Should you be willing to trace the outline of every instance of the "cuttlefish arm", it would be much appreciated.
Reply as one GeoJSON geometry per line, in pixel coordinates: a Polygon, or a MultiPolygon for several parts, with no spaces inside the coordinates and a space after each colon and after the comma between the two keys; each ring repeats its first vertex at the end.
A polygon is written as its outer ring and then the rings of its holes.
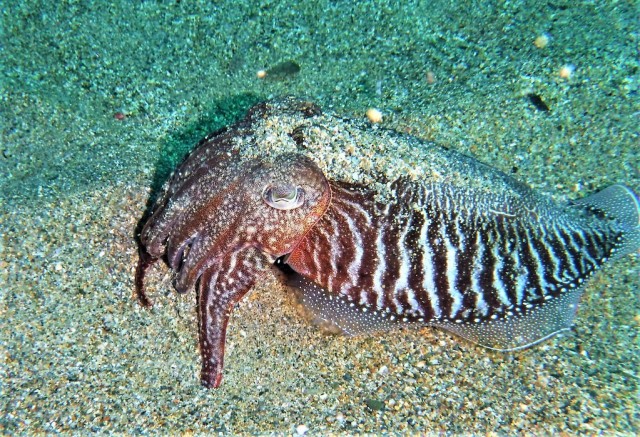
{"type": "Polygon", "coordinates": [[[222,259],[220,263],[205,271],[199,282],[198,312],[199,316],[199,341],[202,360],[201,383],[208,388],[216,388],[221,384],[224,358],[226,331],[228,322],[232,311],[235,305],[270,268],[271,260],[255,248],[248,248],[230,254],[222,259]],[[236,268],[242,265],[242,269],[236,268]]]}

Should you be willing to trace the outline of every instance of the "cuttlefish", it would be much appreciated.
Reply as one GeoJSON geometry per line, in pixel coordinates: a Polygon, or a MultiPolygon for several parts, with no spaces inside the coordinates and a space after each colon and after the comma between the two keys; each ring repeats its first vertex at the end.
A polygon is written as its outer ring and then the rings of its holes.
{"type": "Polygon", "coordinates": [[[624,185],[614,185],[580,200],[557,204],[504,174],[473,159],[415,138],[377,129],[328,114],[309,102],[289,98],[258,104],[240,123],[203,139],[171,177],[139,234],[140,257],[135,285],[142,304],[151,305],[144,291],[145,271],[156,260],[164,257],[176,275],[174,285],[180,294],[196,288],[198,297],[199,339],[202,360],[201,383],[208,388],[221,385],[226,331],[232,308],[276,263],[316,320],[351,336],[415,324],[442,328],[485,347],[500,350],[514,350],[528,347],[570,328],[587,280],[605,263],[640,248],[640,209],[637,195],[624,185]],[[349,160],[335,178],[328,174],[332,156],[322,155],[322,148],[348,147],[351,151],[360,141],[386,145],[388,153],[402,155],[395,169],[374,170],[364,159],[349,160]],[[360,174],[363,181],[347,180],[349,174],[360,174]],[[397,174],[414,165],[421,171],[397,174]]]}

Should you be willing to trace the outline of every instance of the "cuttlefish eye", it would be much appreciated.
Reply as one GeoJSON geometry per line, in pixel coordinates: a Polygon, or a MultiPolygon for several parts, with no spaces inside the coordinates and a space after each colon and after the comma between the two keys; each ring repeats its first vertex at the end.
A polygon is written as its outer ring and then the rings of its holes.
{"type": "Polygon", "coordinates": [[[276,209],[283,210],[288,210],[295,209],[303,205],[305,198],[304,190],[300,187],[289,184],[280,184],[282,185],[269,184],[264,189],[262,195],[265,202],[270,206],[276,209]]]}

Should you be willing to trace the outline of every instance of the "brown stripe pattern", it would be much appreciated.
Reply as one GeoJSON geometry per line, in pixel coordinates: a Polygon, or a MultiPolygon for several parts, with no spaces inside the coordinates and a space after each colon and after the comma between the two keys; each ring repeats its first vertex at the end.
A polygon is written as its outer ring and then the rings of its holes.
{"type": "Polygon", "coordinates": [[[425,322],[479,322],[498,318],[538,306],[578,287],[612,255],[621,240],[621,233],[608,223],[585,214],[568,212],[540,199],[514,198],[462,189],[442,184],[419,184],[401,180],[392,185],[392,202],[384,204],[375,202],[373,194],[365,189],[332,182],[332,204],[325,215],[299,245],[287,261],[294,270],[332,295],[337,295],[364,311],[370,311],[392,320],[425,322]]]}

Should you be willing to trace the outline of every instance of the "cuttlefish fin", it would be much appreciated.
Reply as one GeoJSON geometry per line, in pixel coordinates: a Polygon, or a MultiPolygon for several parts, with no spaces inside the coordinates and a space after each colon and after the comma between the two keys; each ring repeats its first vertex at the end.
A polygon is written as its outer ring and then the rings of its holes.
{"type": "Polygon", "coordinates": [[[427,323],[428,325],[446,330],[481,346],[491,349],[505,352],[524,349],[539,343],[571,328],[582,292],[582,288],[567,290],[563,295],[529,308],[522,308],[520,312],[514,312],[510,315],[504,314],[495,319],[487,319],[479,321],[465,321],[461,323],[445,320],[435,320],[427,323]]]}
{"type": "Polygon", "coordinates": [[[199,281],[198,290],[199,338],[202,359],[201,382],[206,388],[216,388],[221,384],[224,360],[226,332],[229,319],[234,306],[270,268],[269,258],[254,248],[248,248],[239,251],[235,251],[225,255],[219,262],[204,271],[199,281]]]}
{"type": "Polygon", "coordinates": [[[572,204],[581,207],[585,207],[593,211],[597,211],[618,222],[623,233],[618,246],[614,254],[615,258],[640,251],[640,200],[636,194],[626,186],[619,184],[615,184],[604,189],[587,197],[573,201],[572,204]]]}
{"type": "Polygon", "coordinates": [[[495,319],[456,322],[443,319],[435,319],[418,322],[411,319],[405,320],[382,311],[372,311],[340,295],[333,294],[301,275],[294,272],[287,271],[285,276],[287,285],[291,286],[302,306],[311,314],[314,323],[329,331],[353,336],[391,330],[402,326],[415,325],[430,326],[448,331],[486,348],[502,351],[512,351],[526,348],[543,341],[561,332],[571,328],[581,294],[582,288],[571,289],[554,299],[521,310],[510,315],[503,314],[495,319]]]}
{"type": "Polygon", "coordinates": [[[342,296],[330,293],[317,284],[292,270],[286,266],[280,267],[284,274],[284,281],[293,291],[298,301],[311,317],[312,322],[328,332],[337,333],[349,336],[356,336],[390,330],[405,324],[398,320],[393,320],[379,313],[363,310],[363,308],[342,296]]]}

